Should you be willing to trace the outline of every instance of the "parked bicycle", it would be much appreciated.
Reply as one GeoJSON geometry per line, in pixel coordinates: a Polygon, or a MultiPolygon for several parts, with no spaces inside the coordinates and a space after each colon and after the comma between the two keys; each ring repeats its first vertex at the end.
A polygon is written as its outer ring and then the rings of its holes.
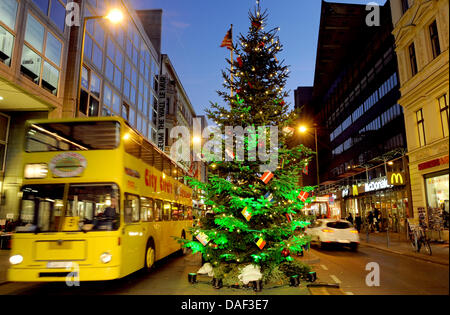
{"type": "Polygon", "coordinates": [[[411,244],[414,250],[419,253],[423,246],[425,250],[431,257],[432,253],[431,245],[430,241],[427,236],[424,229],[420,226],[416,226],[412,225],[409,224],[409,236],[411,244]]]}

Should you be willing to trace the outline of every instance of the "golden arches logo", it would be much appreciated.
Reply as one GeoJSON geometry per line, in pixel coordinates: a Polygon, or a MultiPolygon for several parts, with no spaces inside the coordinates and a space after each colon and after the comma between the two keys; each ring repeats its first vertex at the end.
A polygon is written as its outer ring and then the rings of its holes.
{"type": "Polygon", "coordinates": [[[404,184],[404,182],[403,175],[400,173],[393,173],[390,178],[391,184],[395,185],[395,184],[399,185],[400,184],[404,184]]]}

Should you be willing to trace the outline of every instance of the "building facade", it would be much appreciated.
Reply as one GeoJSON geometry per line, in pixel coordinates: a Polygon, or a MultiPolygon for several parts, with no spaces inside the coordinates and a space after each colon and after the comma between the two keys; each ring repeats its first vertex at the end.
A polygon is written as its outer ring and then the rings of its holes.
{"type": "Polygon", "coordinates": [[[14,219],[18,208],[18,193],[20,189],[23,171],[22,151],[26,120],[31,119],[52,117],[56,118],[62,115],[66,90],[65,82],[68,75],[66,66],[69,53],[70,28],[65,23],[65,1],[57,0],[40,1],[22,0],[1,0],[0,5],[0,156],[0,219],[14,219]]]}
{"type": "MultiPolygon", "coordinates": [[[[384,228],[401,232],[405,231],[405,221],[409,214],[408,183],[407,179],[399,186],[388,185],[388,176],[392,172],[404,172],[407,164],[403,157],[406,151],[406,137],[402,107],[397,103],[400,97],[398,69],[396,57],[389,2],[380,8],[380,26],[370,26],[366,24],[366,5],[343,4],[322,2],[321,17],[314,85],[311,99],[305,107],[305,125],[315,123],[318,136],[320,187],[319,196],[326,197],[331,208],[330,215],[345,218],[351,213],[354,217],[358,214],[365,218],[369,212],[381,214],[384,228]]],[[[310,172],[309,176],[313,178],[317,174],[310,172]]]]}
{"type": "Polygon", "coordinates": [[[449,113],[448,105],[449,97],[449,0],[430,1],[416,0],[391,0],[391,5],[394,28],[393,33],[395,38],[399,67],[401,98],[398,103],[403,107],[406,127],[411,179],[412,199],[414,210],[414,220],[418,223],[424,223],[432,232],[433,238],[439,240],[448,240],[449,214],[449,113]]]}
{"type": "MultiPolygon", "coordinates": [[[[147,10],[135,11],[128,0],[75,0],[71,2],[63,0],[1,0],[0,5],[0,98],[0,219],[16,219],[19,207],[18,199],[23,173],[22,157],[25,122],[30,119],[47,118],[105,116],[122,116],[143,136],[156,144],[157,140],[158,104],[158,90],[161,71],[161,22],[162,10],[147,10]],[[114,25],[102,17],[113,8],[121,10],[124,15],[123,21],[114,25]],[[65,7],[70,3],[80,9],[79,24],[76,15],[67,22],[69,14],[78,12],[65,7]],[[84,36],[84,56],[81,64],[81,48],[83,44],[83,22],[85,17],[99,17],[87,20],[84,36]],[[81,75],[81,85],[78,83],[81,75]]],[[[184,124],[192,125],[193,107],[188,100],[183,102],[184,117],[176,117],[184,124]]]]}

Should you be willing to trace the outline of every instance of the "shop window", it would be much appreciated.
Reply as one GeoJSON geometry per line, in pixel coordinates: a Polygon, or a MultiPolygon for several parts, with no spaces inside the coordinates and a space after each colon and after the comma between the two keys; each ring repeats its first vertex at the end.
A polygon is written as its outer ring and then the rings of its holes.
{"type": "Polygon", "coordinates": [[[420,110],[416,112],[416,118],[417,126],[419,141],[419,146],[422,147],[426,145],[426,141],[424,123],[423,112],[421,108],[420,110]]]}
{"type": "Polygon", "coordinates": [[[426,187],[427,201],[428,210],[429,228],[436,230],[449,229],[449,176],[448,171],[439,174],[430,175],[425,179],[426,183],[426,187]]]}
{"type": "Polygon", "coordinates": [[[443,133],[443,137],[449,137],[449,109],[448,105],[447,94],[446,94],[441,97],[438,100],[440,112],[442,129],[443,133]]]}

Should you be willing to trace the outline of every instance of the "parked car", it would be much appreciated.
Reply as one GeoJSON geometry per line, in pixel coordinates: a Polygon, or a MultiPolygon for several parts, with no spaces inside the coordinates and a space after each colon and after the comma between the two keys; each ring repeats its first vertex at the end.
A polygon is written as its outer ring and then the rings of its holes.
{"type": "Polygon", "coordinates": [[[317,243],[321,249],[326,245],[337,244],[347,246],[353,251],[357,251],[360,241],[359,234],[357,230],[353,227],[352,223],[344,220],[326,219],[319,219],[312,224],[306,229],[305,233],[311,236],[311,243],[317,243]]]}

